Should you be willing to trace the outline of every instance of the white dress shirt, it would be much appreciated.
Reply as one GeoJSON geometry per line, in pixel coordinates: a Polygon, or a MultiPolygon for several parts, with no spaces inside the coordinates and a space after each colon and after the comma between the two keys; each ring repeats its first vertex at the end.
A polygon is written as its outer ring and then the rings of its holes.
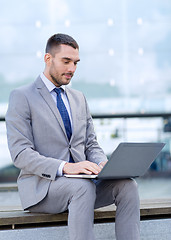
{"type": "MultiPolygon", "coordinates": [[[[46,77],[43,72],[42,74],[41,72],[40,76],[42,80],[46,86],[50,93],[57,107],[57,100],[56,93],[53,89],[57,87],[48,79],[46,77]]],[[[71,124],[71,129],[72,127],[72,120],[71,111],[69,103],[65,90],[65,86],[64,85],[60,87],[65,91],[63,91],[61,92],[61,96],[66,108],[68,112],[71,124]]],[[[63,174],[63,168],[66,162],[67,161],[63,161],[60,165],[57,172],[57,176],[62,176],[63,174]]]]}

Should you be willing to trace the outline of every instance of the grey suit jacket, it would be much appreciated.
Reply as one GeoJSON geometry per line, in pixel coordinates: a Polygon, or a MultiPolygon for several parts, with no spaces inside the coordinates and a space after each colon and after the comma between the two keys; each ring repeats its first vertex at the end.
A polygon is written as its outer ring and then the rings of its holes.
{"type": "Polygon", "coordinates": [[[85,99],[82,93],[66,87],[66,92],[70,105],[73,123],[72,136],[69,143],[62,119],[53,99],[40,77],[38,77],[36,81],[30,85],[19,88],[13,91],[10,96],[8,110],[6,116],[7,135],[9,148],[14,165],[21,170],[18,180],[18,187],[22,205],[24,209],[34,205],[41,201],[47,194],[51,181],[57,181],[56,175],[58,168],[62,161],[68,161],[70,154],[71,153],[75,162],[87,160],[97,163],[107,160],[102,150],[97,143],[91,116],[85,99]]]}

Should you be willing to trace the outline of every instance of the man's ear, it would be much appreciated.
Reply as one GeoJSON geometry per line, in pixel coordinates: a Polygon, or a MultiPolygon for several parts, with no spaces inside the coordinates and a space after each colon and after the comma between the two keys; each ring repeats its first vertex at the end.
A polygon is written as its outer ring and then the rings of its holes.
{"type": "Polygon", "coordinates": [[[44,60],[47,65],[49,65],[51,62],[52,57],[50,53],[46,53],[44,57],[44,60]]]}

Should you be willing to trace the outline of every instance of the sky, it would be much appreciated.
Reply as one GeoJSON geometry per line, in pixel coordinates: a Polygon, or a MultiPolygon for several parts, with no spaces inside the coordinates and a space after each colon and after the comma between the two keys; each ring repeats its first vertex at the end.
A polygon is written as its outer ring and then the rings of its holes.
{"type": "MultiPolygon", "coordinates": [[[[55,33],[60,32],[66,33],[74,37],[78,42],[80,46],[80,56],[81,60],[73,80],[73,85],[76,86],[81,83],[86,83],[81,90],[89,93],[89,86],[96,85],[103,90],[104,86],[113,89],[113,98],[118,97],[114,94],[118,91],[121,97],[138,99],[157,98],[163,99],[171,97],[171,88],[170,84],[171,76],[171,0],[95,0],[39,0],[35,1],[31,0],[24,1],[20,0],[11,1],[7,0],[0,0],[0,26],[1,32],[0,57],[0,77],[5,87],[6,95],[9,95],[9,89],[29,81],[33,81],[44,68],[44,63],[43,58],[45,45],[48,38],[55,33]]],[[[100,89],[98,94],[103,98],[108,98],[100,89]]],[[[88,95],[89,98],[93,98],[93,96],[88,95]]],[[[168,108],[164,102],[164,107],[168,108]]]]}

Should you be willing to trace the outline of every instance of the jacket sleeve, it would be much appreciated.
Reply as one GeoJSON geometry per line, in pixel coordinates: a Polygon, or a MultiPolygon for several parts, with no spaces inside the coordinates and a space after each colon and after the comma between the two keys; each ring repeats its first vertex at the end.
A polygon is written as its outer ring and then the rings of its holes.
{"type": "Polygon", "coordinates": [[[22,91],[18,90],[14,90],[10,95],[9,104],[7,112],[6,117],[7,137],[9,150],[13,161],[16,167],[23,170],[29,174],[33,174],[45,178],[52,180],[55,180],[57,171],[60,164],[61,164],[62,160],[57,160],[57,159],[40,155],[35,149],[33,136],[32,131],[32,126],[31,111],[29,105],[28,100],[22,91]]]}
{"type": "Polygon", "coordinates": [[[96,136],[94,129],[93,121],[86,101],[85,99],[86,105],[87,121],[86,138],[85,153],[87,161],[88,160],[94,162],[98,164],[103,161],[107,161],[107,158],[104,153],[102,149],[99,145],[97,141],[96,136]]]}

